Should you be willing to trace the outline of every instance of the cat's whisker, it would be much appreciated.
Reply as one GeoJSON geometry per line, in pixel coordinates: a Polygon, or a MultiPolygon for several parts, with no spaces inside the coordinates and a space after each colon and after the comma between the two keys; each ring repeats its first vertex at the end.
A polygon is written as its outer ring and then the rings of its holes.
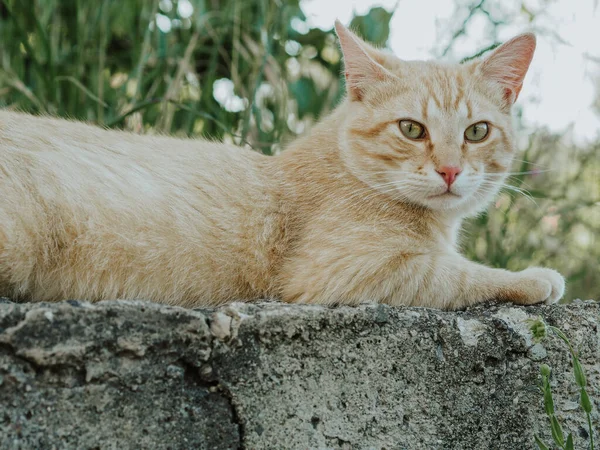
{"type": "Polygon", "coordinates": [[[512,159],[513,162],[519,162],[529,164],[527,165],[538,166],[543,167],[544,165],[540,163],[535,163],[529,160],[516,159],[512,159]]]}
{"type": "Polygon", "coordinates": [[[507,181],[508,180],[512,182],[517,182],[526,187],[529,188],[533,189],[534,188],[531,184],[519,179],[513,179],[513,177],[507,177],[507,181]]]}
{"type": "Polygon", "coordinates": [[[515,175],[535,175],[543,173],[552,172],[556,171],[554,170],[556,169],[539,169],[541,170],[536,170],[517,172],[504,172],[505,175],[510,175],[508,176],[515,175]]]}
{"type": "MultiPolygon", "coordinates": [[[[538,206],[536,201],[534,200],[533,196],[525,190],[521,189],[520,188],[503,183],[497,183],[486,181],[484,184],[492,185],[497,190],[505,189],[509,191],[515,192],[521,195],[530,201],[535,205],[538,206]]],[[[481,187],[484,187],[483,183],[481,187]]]]}

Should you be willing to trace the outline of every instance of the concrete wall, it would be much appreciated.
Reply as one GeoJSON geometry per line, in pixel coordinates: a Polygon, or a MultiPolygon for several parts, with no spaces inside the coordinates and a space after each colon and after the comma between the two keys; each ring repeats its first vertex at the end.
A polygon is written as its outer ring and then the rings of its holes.
{"type": "Polygon", "coordinates": [[[589,391],[594,402],[594,426],[600,430],[600,304],[589,302],[571,305],[522,308],[509,305],[480,307],[461,312],[365,305],[355,308],[329,308],[271,303],[255,305],[235,304],[215,310],[188,310],[140,302],[104,302],[94,305],[72,301],[58,304],[19,304],[0,302],[0,448],[119,449],[323,448],[432,449],[517,449],[534,448],[533,433],[539,433],[549,441],[549,428],[537,386],[540,362],[553,367],[553,386],[560,422],[576,436],[576,448],[584,448],[586,429],[584,416],[577,407],[577,393],[564,344],[554,337],[535,345],[528,330],[528,320],[540,316],[565,330],[579,351],[591,385],[589,391]]]}

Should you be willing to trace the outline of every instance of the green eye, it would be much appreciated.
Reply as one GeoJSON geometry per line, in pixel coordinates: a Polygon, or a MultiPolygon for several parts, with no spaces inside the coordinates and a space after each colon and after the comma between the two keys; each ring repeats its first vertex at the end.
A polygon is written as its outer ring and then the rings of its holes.
{"type": "Polygon", "coordinates": [[[410,120],[401,120],[399,124],[401,132],[403,133],[403,135],[410,139],[423,139],[425,136],[425,127],[417,122],[410,120]]]}
{"type": "Polygon", "coordinates": [[[476,142],[481,141],[486,138],[489,132],[489,128],[488,123],[484,122],[480,122],[475,124],[474,124],[469,127],[465,130],[464,136],[467,141],[476,142]]]}

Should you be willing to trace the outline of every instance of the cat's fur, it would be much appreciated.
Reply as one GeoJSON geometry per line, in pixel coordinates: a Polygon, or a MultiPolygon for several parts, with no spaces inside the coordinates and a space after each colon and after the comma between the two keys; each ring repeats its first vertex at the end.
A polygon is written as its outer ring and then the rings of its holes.
{"type": "Polygon", "coordinates": [[[512,40],[483,60],[461,65],[403,61],[370,47],[338,23],[337,28],[345,59],[348,97],[329,117],[275,158],[230,146],[202,141],[135,135],[68,121],[0,111],[0,294],[34,300],[138,298],[185,306],[214,305],[230,301],[277,297],[289,302],[355,304],[365,301],[455,309],[492,298],[526,304],[557,301],[564,294],[564,279],[552,269],[532,268],[516,273],[487,267],[468,261],[457,252],[457,236],[462,218],[482,210],[495,195],[515,154],[510,109],[518,94],[535,48],[535,38],[527,33],[512,40]],[[398,121],[409,118],[426,125],[428,135],[421,141],[410,141],[400,132],[398,121]],[[469,125],[482,121],[490,122],[490,136],[481,143],[467,143],[462,135],[469,125]],[[447,194],[445,180],[436,170],[449,165],[463,169],[447,194]]]}

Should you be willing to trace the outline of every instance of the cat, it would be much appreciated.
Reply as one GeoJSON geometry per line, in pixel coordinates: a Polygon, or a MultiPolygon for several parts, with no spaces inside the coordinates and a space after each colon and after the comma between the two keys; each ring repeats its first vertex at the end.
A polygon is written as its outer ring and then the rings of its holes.
{"type": "Polygon", "coordinates": [[[229,302],[274,298],[296,303],[356,305],[366,301],[447,309],[461,308],[492,299],[520,304],[553,303],[562,298],[566,283],[557,271],[533,267],[519,272],[491,268],[466,260],[456,248],[462,220],[484,210],[503,184],[516,151],[510,109],[517,98],[535,50],[535,35],[523,33],[495,49],[488,57],[462,64],[401,60],[389,53],[375,48],[336,21],[335,26],[343,53],[347,97],[331,114],[279,155],[270,157],[237,147],[208,141],[137,135],[64,120],[0,111],[0,295],[31,301],[142,299],[187,307],[212,306],[229,302]]]}

